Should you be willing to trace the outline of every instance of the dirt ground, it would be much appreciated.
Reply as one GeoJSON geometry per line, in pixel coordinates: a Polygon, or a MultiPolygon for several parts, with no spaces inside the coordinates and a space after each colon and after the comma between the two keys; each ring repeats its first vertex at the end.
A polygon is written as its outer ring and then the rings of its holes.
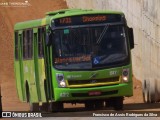
{"type": "MultiPolygon", "coordinates": [[[[13,29],[15,23],[17,22],[40,18],[44,17],[46,12],[51,11],[53,11],[59,9],[63,9],[67,8],[66,2],[63,0],[33,0],[29,0],[30,6],[18,6],[20,7],[8,6],[0,5],[0,67],[1,65],[0,74],[0,78],[2,93],[2,97],[3,111],[24,111],[29,110],[28,104],[20,102],[17,96],[16,90],[16,86],[14,77],[13,56],[13,29]]],[[[129,98],[125,98],[125,103],[142,103],[141,82],[137,80],[134,77],[134,96],[129,98]]],[[[2,0],[0,3],[3,2],[12,2],[16,0],[13,0],[2,0]]],[[[22,0],[17,0],[15,1],[18,2],[18,1],[22,2],[22,0]]]]}

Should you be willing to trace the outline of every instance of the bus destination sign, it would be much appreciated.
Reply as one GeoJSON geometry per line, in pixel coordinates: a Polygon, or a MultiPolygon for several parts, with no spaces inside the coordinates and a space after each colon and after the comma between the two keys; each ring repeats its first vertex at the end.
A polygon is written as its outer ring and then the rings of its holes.
{"type": "Polygon", "coordinates": [[[57,19],[54,20],[54,26],[56,27],[63,26],[78,25],[93,24],[102,23],[106,23],[121,22],[122,20],[122,18],[120,14],[94,14],[92,15],[85,15],[73,16],[65,17],[57,19]]]}

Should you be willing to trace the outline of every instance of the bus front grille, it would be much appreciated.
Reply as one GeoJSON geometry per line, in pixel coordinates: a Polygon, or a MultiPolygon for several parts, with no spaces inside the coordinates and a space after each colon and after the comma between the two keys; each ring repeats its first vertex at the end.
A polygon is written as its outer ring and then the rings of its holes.
{"type": "Polygon", "coordinates": [[[70,80],[66,81],[68,82],[68,86],[71,87],[83,87],[92,86],[105,85],[116,84],[120,83],[120,77],[119,76],[117,77],[107,78],[99,79],[95,79],[81,80],[70,80]]]}

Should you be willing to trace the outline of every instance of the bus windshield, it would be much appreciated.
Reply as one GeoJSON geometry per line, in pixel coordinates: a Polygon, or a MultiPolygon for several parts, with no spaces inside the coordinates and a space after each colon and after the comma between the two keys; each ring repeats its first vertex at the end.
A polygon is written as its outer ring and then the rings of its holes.
{"type": "Polygon", "coordinates": [[[55,68],[60,69],[74,69],[72,70],[78,69],[76,70],[86,69],[101,68],[115,66],[124,64],[129,59],[128,50],[125,31],[125,27],[121,25],[107,25],[103,26],[97,26],[70,28],[60,29],[54,30],[54,39],[52,43],[53,49],[53,64],[55,68]]]}

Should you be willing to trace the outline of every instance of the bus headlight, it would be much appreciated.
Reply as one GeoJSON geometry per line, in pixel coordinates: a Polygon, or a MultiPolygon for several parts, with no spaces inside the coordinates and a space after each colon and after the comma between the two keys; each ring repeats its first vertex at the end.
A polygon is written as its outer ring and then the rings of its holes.
{"type": "Polygon", "coordinates": [[[122,82],[128,82],[129,80],[129,69],[123,69],[122,74],[122,82]]]}
{"type": "Polygon", "coordinates": [[[58,73],[57,72],[56,77],[58,84],[59,87],[66,87],[66,83],[64,79],[64,75],[62,73],[58,73]]]}
{"type": "Polygon", "coordinates": [[[66,87],[66,83],[64,81],[60,81],[59,85],[61,86],[59,87],[66,87]]]}
{"type": "Polygon", "coordinates": [[[123,82],[128,82],[128,77],[124,76],[125,77],[122,77],[123,82]]]}

